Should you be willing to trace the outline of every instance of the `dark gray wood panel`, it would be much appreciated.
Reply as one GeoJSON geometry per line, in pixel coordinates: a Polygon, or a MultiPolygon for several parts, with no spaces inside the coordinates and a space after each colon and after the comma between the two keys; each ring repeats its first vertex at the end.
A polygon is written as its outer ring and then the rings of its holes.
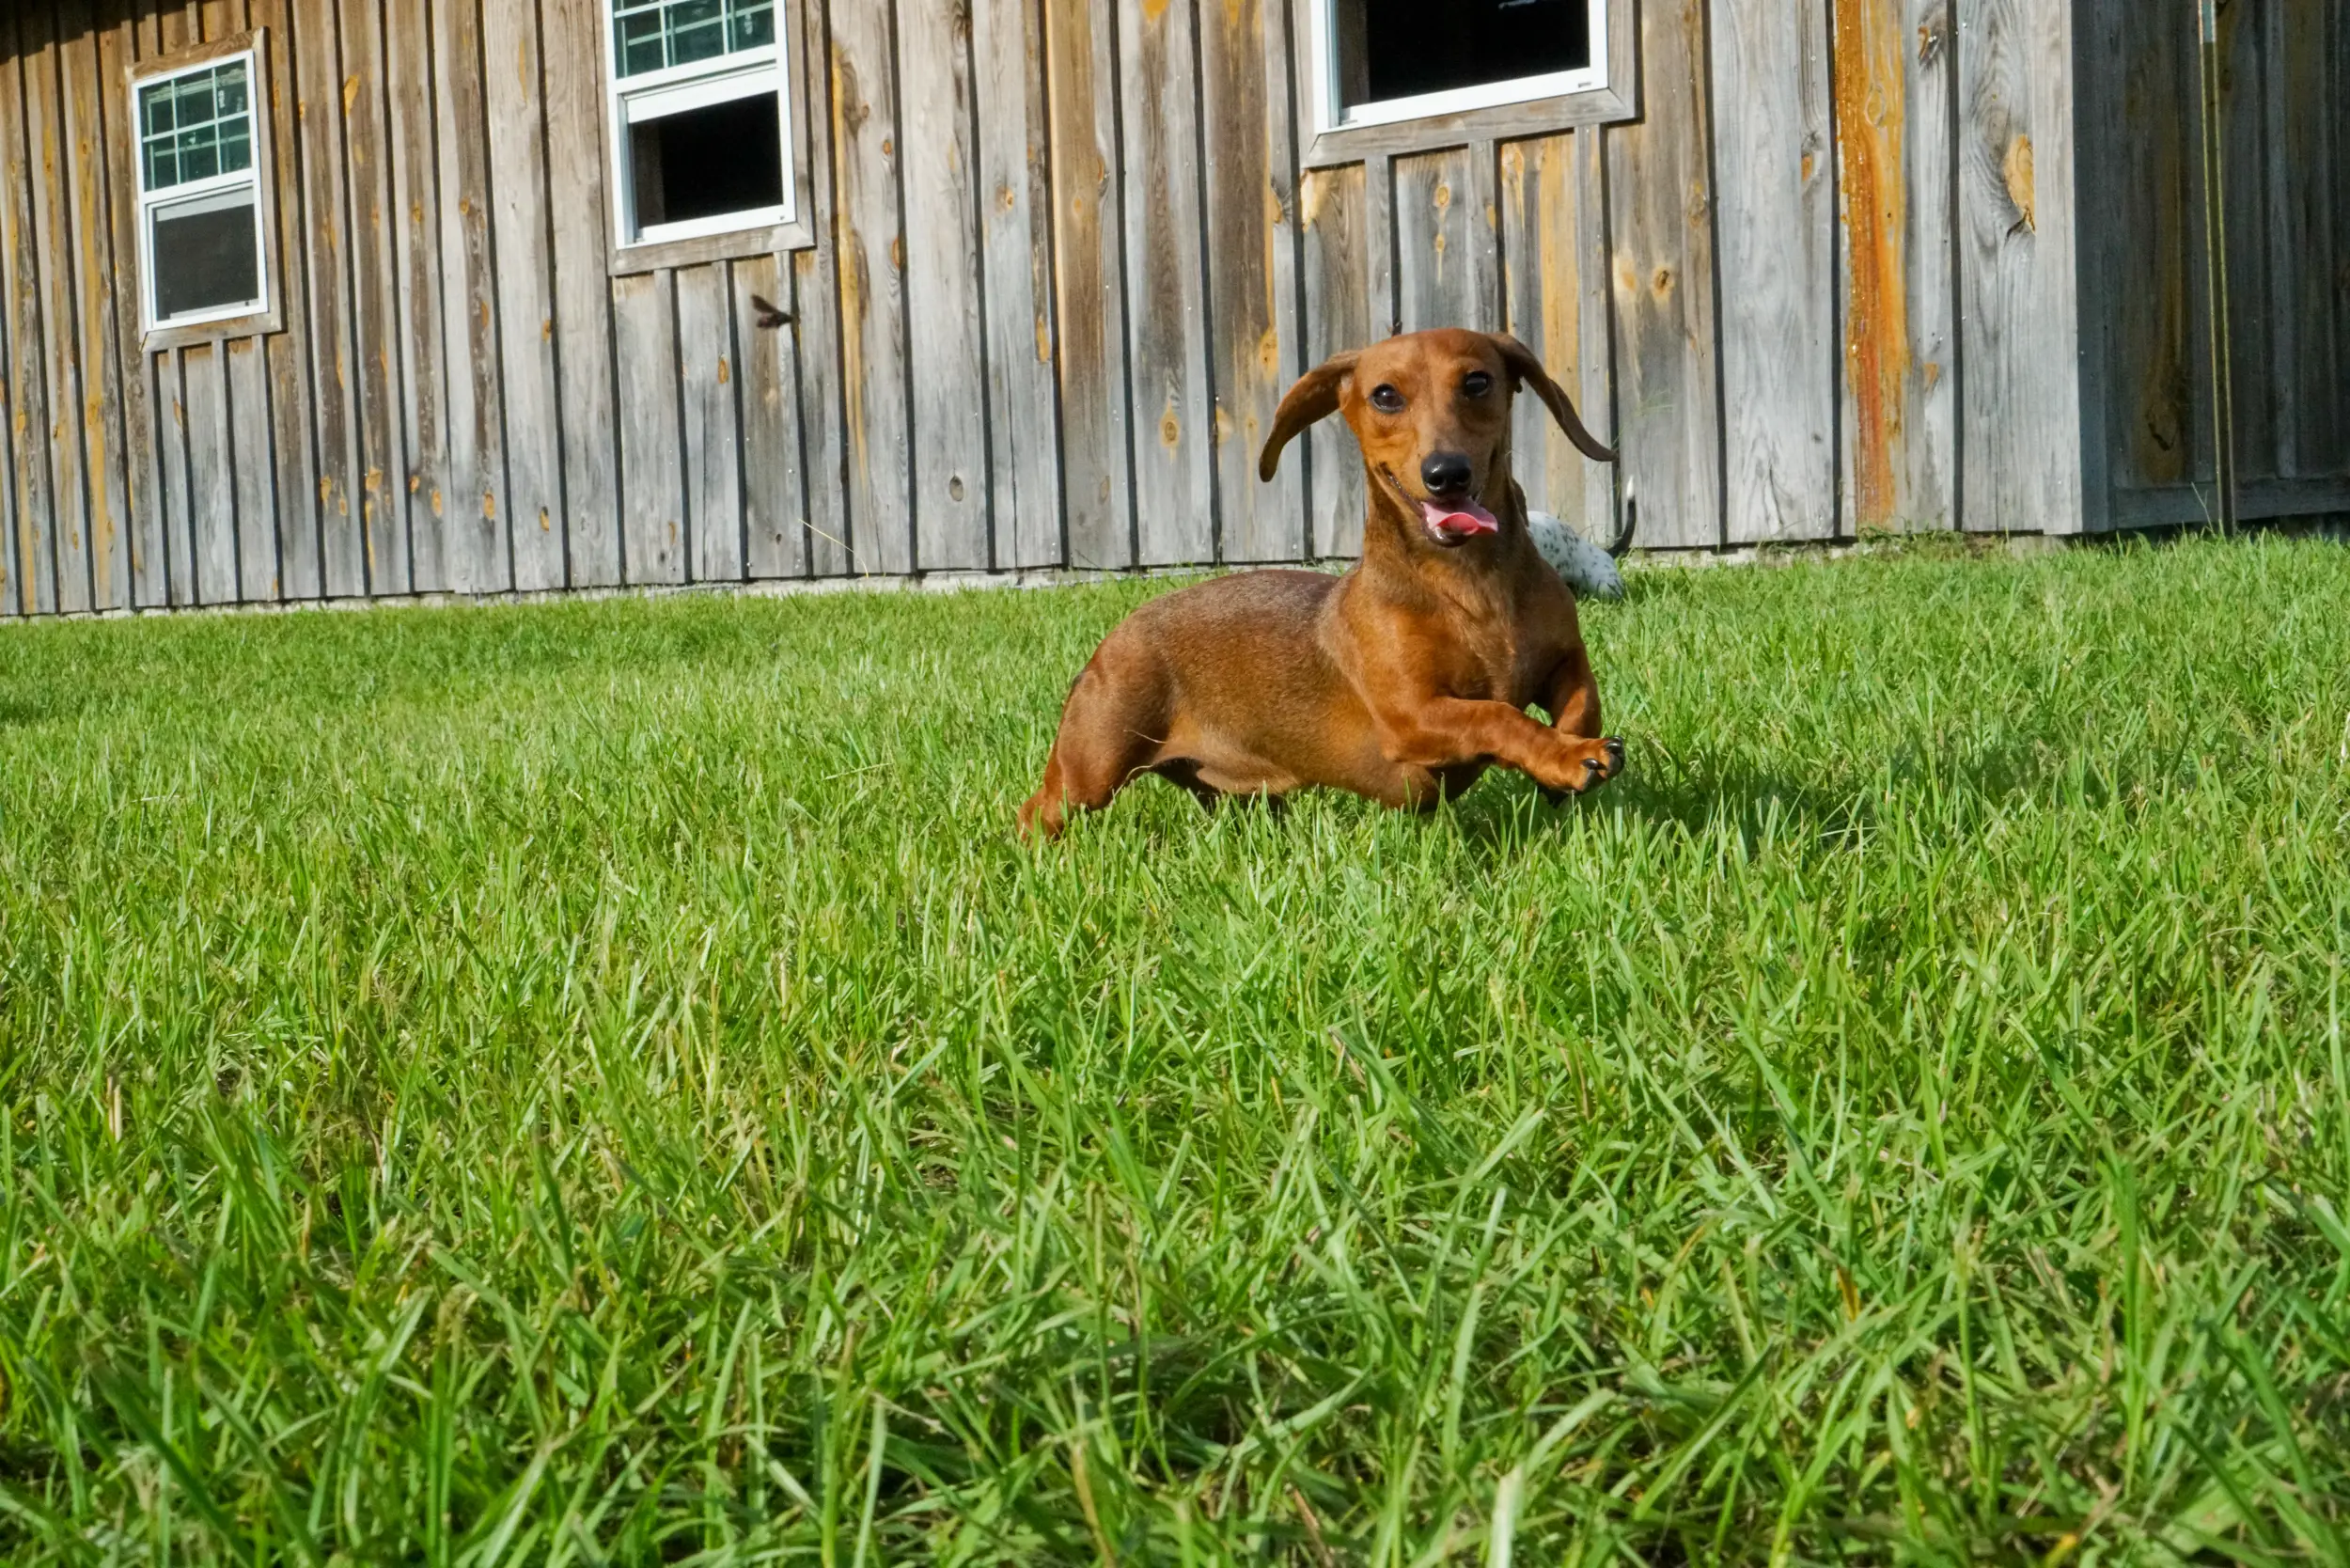
{"type": "Polygon", "coordinates": [[[626,581],[637,586],[683,583],[688,577],[685,480],[679,391],[675,273],[656,272],[612,278],[618,379],[628,394],[620,402],[620,460],[626,581]]]}
{"type": "Polygon", "coordinates": [[[691,579],[701,583],[744,580],[743,455],[734,371],[738,362],[729,262],[680,269],[675,274],[677,324],[691,579]]]}

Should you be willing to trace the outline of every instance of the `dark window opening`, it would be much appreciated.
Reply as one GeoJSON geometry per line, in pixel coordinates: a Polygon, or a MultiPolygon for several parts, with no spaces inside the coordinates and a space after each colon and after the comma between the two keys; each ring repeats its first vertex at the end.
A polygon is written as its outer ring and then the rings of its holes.
{"type": "Polygon", "coordinates": [[[1593,63],[1588,0],[1446,0],[1440,7],[1422,0],[1340,0],[1336,13],[1342,104],[1350,110],[1360,105],[1587,69],[1593,63]]]}
{"type": "Polygon", "coordinates": [[[150,244],[158,321],[233,306],[258,304],[260,294],[255,203],[249,191],[217,200],[159,210],[154,216],[150,244]]]}
{"type": "Polygon", "coordinates": [[[639,231],[660,226],[782,206],[785,199],[778,95],[767,92],[633,123],[630,129],[635,226],[639,231]]]}

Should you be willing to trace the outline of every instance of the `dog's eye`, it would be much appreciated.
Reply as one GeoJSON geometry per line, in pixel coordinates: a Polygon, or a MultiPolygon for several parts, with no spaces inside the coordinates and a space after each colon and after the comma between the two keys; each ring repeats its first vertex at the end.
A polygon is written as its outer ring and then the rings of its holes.
{"type": "Polygon", "coordinates": [[[1405,399],[1393,385],[1383,384],[1374,389],[1370,396],[1370,400],[1373,407],[1383,413],[1391,415],[1402,412],[1405,405],[1405,399]]]}
{"type": "Polygon", "coordinates": [[[1482,398],[1493,388],[1493,378],[1485,372],[1478,371],[1467,375],[1463,384],[1463,389],[1467,396],[1474,398],[1482,398]]]}

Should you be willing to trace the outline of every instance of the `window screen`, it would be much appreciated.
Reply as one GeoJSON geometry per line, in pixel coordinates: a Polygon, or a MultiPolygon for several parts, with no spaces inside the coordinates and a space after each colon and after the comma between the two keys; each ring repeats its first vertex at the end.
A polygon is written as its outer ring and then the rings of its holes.
{"type": "Polygon", "coordinates": [[[158,321],[240,305],[258,305],[261,297],[255,195],[249,187],[154,209],[150,246],[158,321]]]}
{"type": "Polygon", "coordinates": [[[1583,70],[1592,65],[1590,0],[1446,0],[1440,5],[1422,0],[1337,0],[1341,93],[1344,108],[1583,70]]]}
{"type": "Polygon", "coordinates": [[[615,55],[621,78],[709,60],[775,43],[775,0],[614,0],[615,55]]]}

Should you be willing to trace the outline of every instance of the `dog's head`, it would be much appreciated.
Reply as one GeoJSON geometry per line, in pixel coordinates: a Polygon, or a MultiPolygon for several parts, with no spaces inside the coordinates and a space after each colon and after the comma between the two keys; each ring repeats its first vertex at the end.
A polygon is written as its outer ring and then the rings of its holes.
{"type": "Polygon", "coordinates": [[[1418,534],[1437,548],[1453,549],[1500,531],[1491,505],[1508,493],[1512,401],[1521,385],[1532,388],[1577,447],[1595,461],[1612,462],[1615,455],[1586,430],[1567,396],[1526,346],[1510,336],[1446,328],[1401,336],[1366,349],[1339,354],[1305,376],[1285,395],[1260,463],[1261,478],[1271,480],[1283,449],[1302,431],[1334,412],[1342,413],[1358,441],[1372,488],[1372,502],[1416,523],[1418,534]]]}

